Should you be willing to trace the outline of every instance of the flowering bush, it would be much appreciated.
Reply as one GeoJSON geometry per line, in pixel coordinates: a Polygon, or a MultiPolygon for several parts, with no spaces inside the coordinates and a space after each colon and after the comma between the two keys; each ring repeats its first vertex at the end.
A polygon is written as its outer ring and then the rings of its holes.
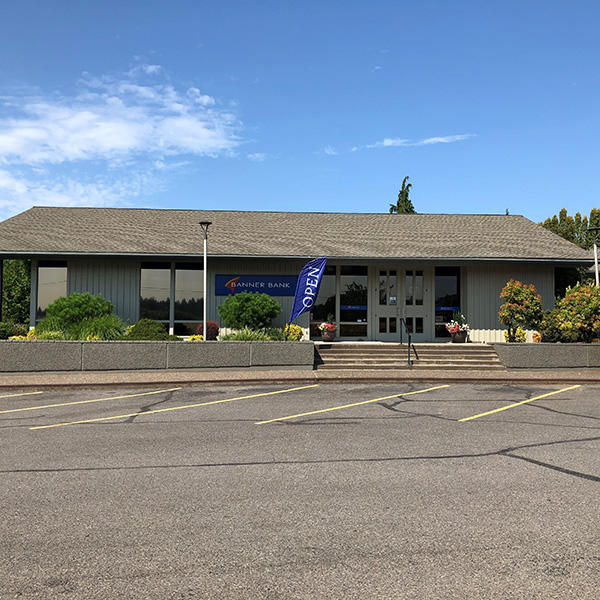
{"type": "Polygon", "coordinates": [[[336,330],[337,326],[335,323],[329,322],[323,322],[318,326],[319,330],[332,332],[336,330]]]}
{"type": "Polygon", "coordinates": [[[567,290],[565,296],[559,301],[556,310],[556,317],[558,328],[561,333],[561,341],[570,342],[590,342],[600,335],[600,288],[593,285],[578,285],[567,290]]]}
{"type": "Polygon", "coordinates": [[[286,324],[284,331],[284,336],[286,340],[295,341],[300,341],[303,336],[303,331],[301,327],[297,325],[293,324],[286,324]]]}
{"type": "MultiPolygon", "coordinates": [[[[201,335],[195,334],[197,335],[192,335],[188,337],[188,341],[192,342],[203,341],[203,336],[201,335]]],[[[207,328],[208,330],[208,325],[207,328]]]]}
{"type": "Polygon", "coordinates": [[[499,315],[499,321],[507,327],[507,341],[512,342],[516,342],[516,333],[519,326],[525,329],[536,329],[540,326],[543,316],[542,301],[541,297],[537,292],[533,284],[528,285],[516,280],[510,279],[503,289],[500,295],[505,302],[500,308],[499,315]]]}

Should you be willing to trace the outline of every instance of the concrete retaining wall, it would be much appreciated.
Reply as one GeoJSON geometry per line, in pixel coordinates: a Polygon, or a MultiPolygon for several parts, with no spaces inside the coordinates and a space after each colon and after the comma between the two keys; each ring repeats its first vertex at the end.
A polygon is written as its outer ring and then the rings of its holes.
{"type": "Polygon", "coordinates": [[[314,361],[314,342],[240,342],[236,341],[218,342],[183,342],[119,341],[103,342],[11,340],[0,342],[0,372],[61,371],[82,371],[211,368],[268,366],[290,366],[312,369],[314,361]]]}
{"type": "Polygon", "coordinates": [[[516,344],[498,343],[493,346],[503,364],[509,368],[571,368],[600,367],[600,343],[586,344],[581,343],[571,344],[538,343],[528,344],[516,344]]]}

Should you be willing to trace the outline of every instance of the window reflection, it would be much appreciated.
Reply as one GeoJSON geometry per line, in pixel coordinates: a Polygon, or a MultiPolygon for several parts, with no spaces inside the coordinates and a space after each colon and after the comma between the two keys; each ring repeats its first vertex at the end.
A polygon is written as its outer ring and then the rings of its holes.
{"type": "Polygon", "coordinates": [[[167,263],[143,263],[141,270],[140,299],[140,318],[147,318],[160,321],[169,321],[170,295],[170,265],[167,263]]]}
{"type": "Polygon", "coordinates": [[[203,270],[197,265],[176,265],[175,278],[175,320],[202,320],[203,316],[203,270]]]}

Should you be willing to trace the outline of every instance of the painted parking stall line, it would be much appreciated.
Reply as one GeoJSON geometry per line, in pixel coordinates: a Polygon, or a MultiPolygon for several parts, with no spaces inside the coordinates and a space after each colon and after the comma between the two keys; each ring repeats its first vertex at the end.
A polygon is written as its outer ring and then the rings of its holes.
{"type": "Polygon", "coordinates": [[[4,410],[0,410],[0,414],[20,412],[68,406],[101,402],[124,399],[146,396],[170,392],[181,390],[181,387],[172,388],[152,391],[125,395],[94,399],[68,402],[43,405],[4,410]]]}
{"type": "Polygon", "coordinates": [[[255,425],[261,425],[298,418],[316,414],[324,413],[353,407],[373,403],[390,399],[419,394],[436,390],[449,387],[449,385],[440,385],[437,386],[421,390],[403,393],[396,393],[392,395],[354,403],[343,405],[307,412],[256,422],[255,425]]]}
{"type": "Polygon", "coordinates": [[[254,394],[232,398],[198,403],[145,411],[119,415],[81,420],[76,421],[59,423],[48,425],[30,427],[29,430],[37,430],[68,426],[72,425],[83,424],[127,418],[138,416],[154,414],[206,406],[229,403],[242,400],[268,396],[309,389],[319,387],[319,383],[310,385],[254,394]]]}
{"type": "Polygon", "coordinates": [[[514,408],[518,406],[561,393],[582,387],[578,384],[564,388],[547,393],[528,399],[501,407],[465,418],[459,419],[459,422],[465,422],[514,408]]]}
{"type": "Polygon", "coordinates": [[[42,391],[36,391],[34,392],[27,392],[8,394],[0,395],[0,399],[9,398],[20,397],[24,396],[39,395],[45,393],[42,391]]]}

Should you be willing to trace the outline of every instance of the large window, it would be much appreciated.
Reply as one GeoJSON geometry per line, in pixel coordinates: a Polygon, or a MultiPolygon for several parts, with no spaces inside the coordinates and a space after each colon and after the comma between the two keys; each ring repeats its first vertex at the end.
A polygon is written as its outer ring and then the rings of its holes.
{"type": "Polygon", "coordinates": [[[57,299],[67,295],[67,265],[66,261],[40,261],[38,265],[36,315],[36,321],[45,318],[47,307],[57,299]]]}
{"type": "Polygon", "coordinates": [[[203,317],[203,305],[204,301],[203,282],[203,272],[201,264],[193,263],[177,263],[175,266],[175,297],[174,316],[175,322],[174,326],[176,335],[189,335],[194,334],[196,329],[201,322],[203,317]]]}
{"type": "Polygon", "coordinates": [[[460,312],[460,267],[435,267],[435,333],[436,337],[449,337],[449,334],[445,328],[445,324],[451,320],[454,312],[460,312]]]}
{"type": "Polygon", "coordinates": [[[340,337],[367,337],[368,294],[368,268],[365,266],[342,266],[340,272],[340,337]]]}
{"type": "Polygon", "coordinates": [[[335,320],[336,316],[336,266],[326,266],[321,281],[317,298],[310,312],[310,333],[311,337],[320,337],[320,332],[317,325],[326,320],[330,317],[335,320]]]}
{"type": "Polygon", "coordinates": [[[142,263],[141,272],[140,299],[140,318],[147,318],[159,321],[169,322],[170,308],[170,263],[142,263]]]}
{"type": "Polygon", "coordinates": [[[202,322],[204,297],[202,265],[197,263],[142,263],[141,268],[140,303],[140,318],[148,318],[166,323],[169,327],[173,327],[176,335],[190,335],[196,332],[196,328],[202,322]],[[172,280],[174,284],[174,296],[171,298],[171,284],[172,280]],[[171,322],[171,309],[174,318],[171,322]]]}

